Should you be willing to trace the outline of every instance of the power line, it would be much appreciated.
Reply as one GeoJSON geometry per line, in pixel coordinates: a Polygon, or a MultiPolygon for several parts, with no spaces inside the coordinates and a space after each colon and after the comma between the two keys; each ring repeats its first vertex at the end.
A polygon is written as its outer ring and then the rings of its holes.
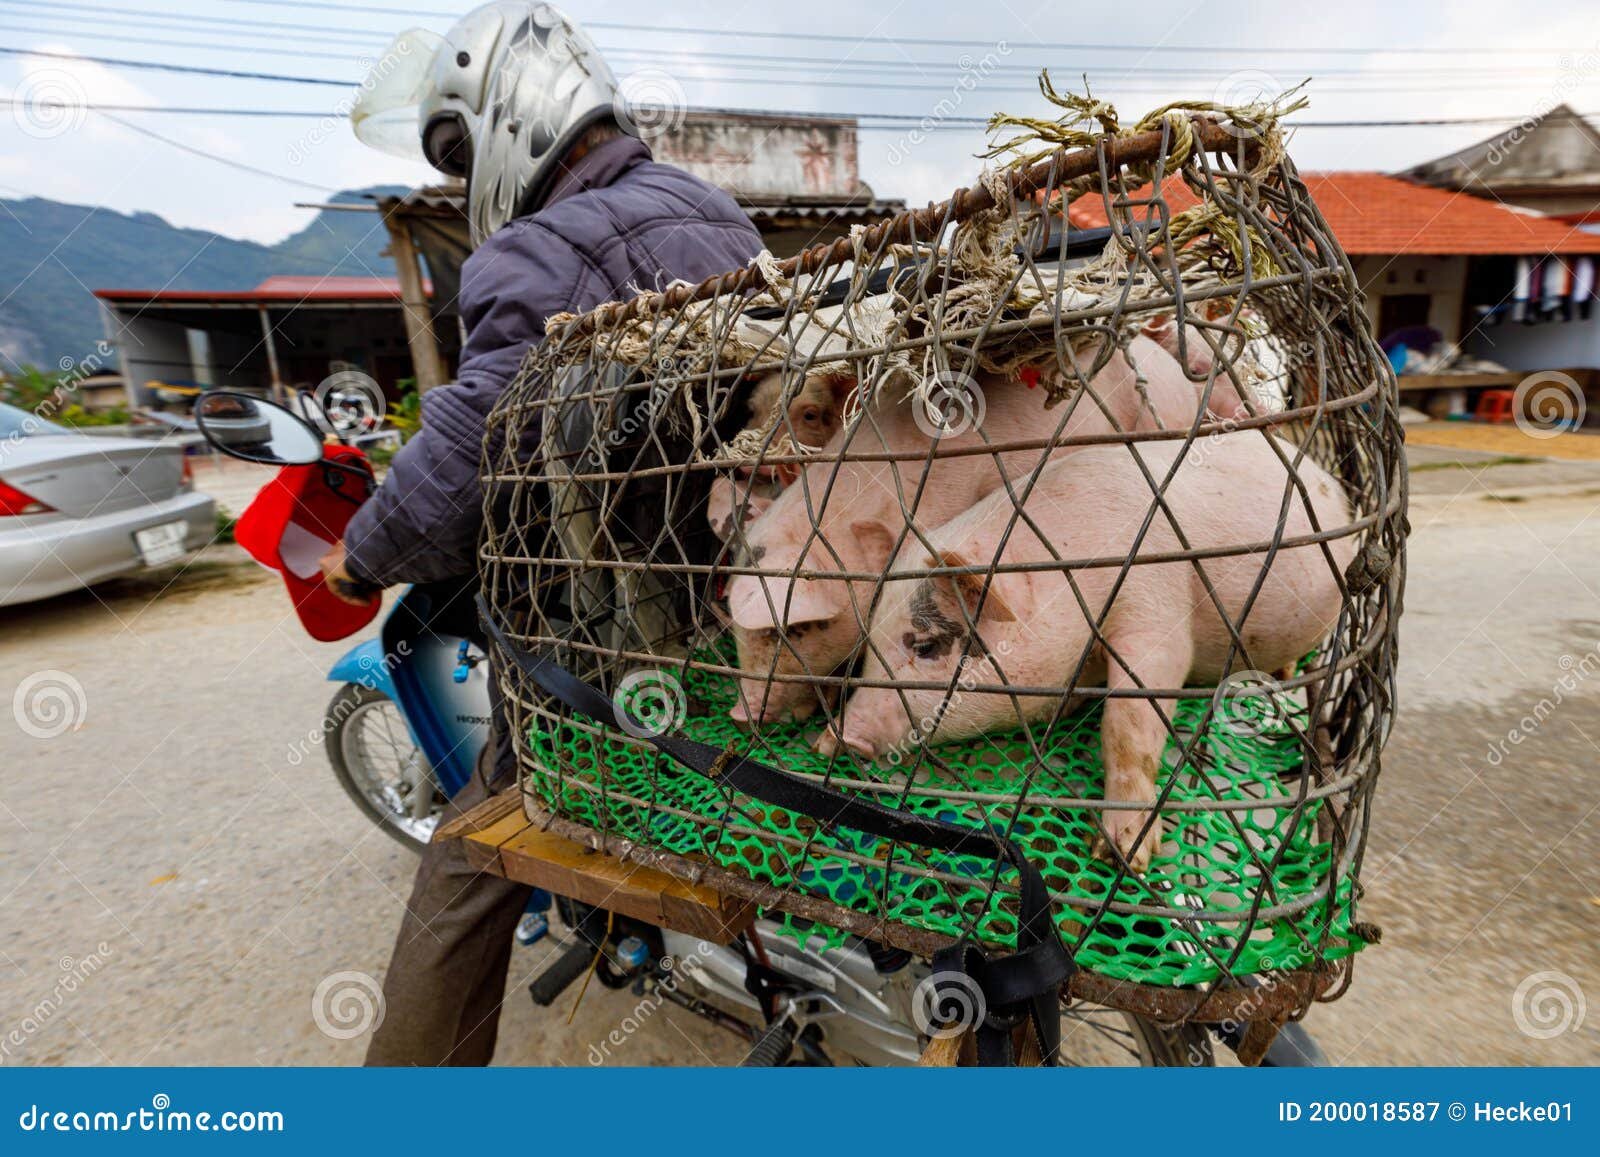
{"type": "MultiPolygon", "coordinates": [[[[716,107],[690,110],[747,116],[840,117],[856,119],[856,128],[868,132],[910,128],[928,131],[939,129],[985,127],[989,118],[980,116],[955,116],[936,118],[921,114],[905,114],[870,112],[806,111],[716,107]]],[[[311,110],[111,104],[71,104],[59,101],[26,101],[0,97],[0,104],[63,111],[79,108],[99,112],[262,118],[343,119],[345,114],[337,110],[311,110]]],[[[1357,120],[1286,120],[1286,127],[1298,129],[1344,129],[1471,126],[1516,123],[1528,118],[1517,113],[1492,116],[1357,120]]],[[[1581,118],[1600,118],[1600,112],[1576,113],[1581,118]]]]}
{"type": "Polygon", "coordinates": [[[110,66],[188,74],[348,88],[353,87],[350,81],[235,70],[91,56],[38,49],[29,49],[0,46],[0,54],[86,62],[110,66]]]}
{"type": "MultiPolygon", "coordinates": [[[[307,33],[289,39],[308,39],[330,35],[355,35],[376,43],[392,35],[379,29],[329,28],[312,25],[183,14],[137,14],[130,20],[128,10],[97,5],[33,0],[0,0],[0,6],[16,6],[34,11],[24,18],[98,27],[106,23],[139,29],[202,33],[225,29],[233,35],[282,43],[284,30],[307,33]],[[82,16],[75,12],[118,14],[82,16]]],[[[811,64],[837,69],[870,69],[886,71],[959,69],[958,61],[948,60],[867,58],[673,49],[656,50],[615,46],[604,50],[608,58],[638,58],[648,60],[671,60],[692,65],[707,61],[728,62],[733,65],[794,70],[811,64]]],[[[1408,78],[1425,76],[1452,77],[1477,81],[1489,75],[1529,75],[1530,67],[1486,70],[1469,66],[1453,68],[1420,68],[1398,65],[1393,69],[1318,67],[1313,70],[1319,78],[1331,76],[1377,77],[1398,69],[1408,78]]],[[[1186,76],[1231,76],[1238,70],[1225,67],[1137,65],[1139,74],[1186,76]]],[[[983,62],[982,74],[1018,73],[1036,77],[1044,63],[992,61],[992,50],[983,62]]],[[[348,57],[309,52],[303,54],[343,60],[348,57]]],[[[231,46],[214,46],[232,51],[231,46]]]]}
{"type": "MultiPolygon", "coordinates": [[[[585,28],[663,34],[777,40],[787,42],[798,40],[853,44],[876,43],[905,44],[973,49],[996,42],[1055,51],[1112,51],[1152,53],[1244,54],[1258,57],[1288,55],[1493,55],[1497,57],[1519,56],[1549,60],[1558,53],[1497,48],[1461,49],[1438,47],[1404,48],[1388,44],[1371,48],[1343,46],[1308,49],[1267,46],[1061,42],[999,38],[998,42],[972,39],[738,29],[692,26],[668,26],[608,21],[580,21],[585,28]]],[[[459,19],[466,11],[453,12],[343,4],[325,0],[229,0],[233,2],[284,8],[301,8],[414,18],[459,19]]]]}
{"type": "Polygon", "coordinates": [[[178,21],[188,24],[213,25],[224,28],[253,28],[276,31],[302,31],[319,35],[354,35],[381,41],[391,38],[394,32],[377,29],[359,29],[253,20],[231,17],[217,17],[186,13],[170,12],[145,13],[121,7],[65,2],[61,0],[0,0],[1,5],[29,8],[41,8],[51,13],[62,10],[106,14],[103,22],[125,24],[151,20],[178,21]]]}
{"type": "Polygon", "coordinates": [[[75,29],[65,33],[55,29],[11,26],[0,26],[0,32],[43,35],[66,35],[123,44],[151,45],[161,47],[178,48],[263,55],[287,56],[305,59],[322,59],[348,62],[361,60],[354,50],[347,53],[334,53],[292,48],[271,48],[259,46],[190,41],[177,41],[170,38],[142,37],[113,32],[83,31],[75,29]]]}
{"type": "Polygon", "coordinates": [[[344,114],[334,110],[328,111],[221,107],[172,106],[86,103],[70,103],[57,100],[25,100],[13,98],[0,98],[0,103],[12,107],[24,107],[50,111],[72,111],[78,109],[94,112],[114,112],[259,118],[343,119],[344,114]]]}
{"type": "MultiPolygon", "coordinates": [[[[770,68],[762,68],[755,76],[709,75],[685,78],[703,83],[943,94],[952,92],[952,83],[913,83],[906,81],[871,81],[854,77],[772,76],[770,68]]],[[[112,59],[29,49],[0,48],[0,52],[15,55],[31,55],[161,71],[354,88],[359,81],[291,76],[122,59],[112,59]]],[[[1453,91],[1514,90],[1543,82],[1538,78],[1530,77],[1522,81],[1485,82],[1480,79],[1458,87],[1429,83],[1397,86],[1357,83],[1352,87],[1325,85],[1318,90],[1329,93],[1379,93],[1402,94],[1453,91]]],[[[181,47],[263,54],[329,57],[335,59],[352,59],[340,55],[185,42],[181,47]]],[[[1142,83],[1135,78],[1100,82],[1120,92],[1168,94],[1171,86],[1142,83]]],[[[1033,95],[1037,90],[1034,84],[983,84],[983,91],[995,95],[1033,95]]],[[[106,33],[79,33],[92,39],[172,46],[172,41],[127,37],[106,33]]]]}
{"type": "Polygon", "coordinates": [[[124,128],[190,154],[222,164],[234,169],[327,194],[336,194],[338,190],[236,161],[168,137],[103,110],[97,110],[100,115],[124,128]]]}

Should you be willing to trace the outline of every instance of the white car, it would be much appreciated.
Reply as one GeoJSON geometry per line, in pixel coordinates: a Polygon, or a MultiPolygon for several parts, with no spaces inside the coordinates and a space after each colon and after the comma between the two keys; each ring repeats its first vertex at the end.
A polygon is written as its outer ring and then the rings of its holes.
{"type": "Polygon", "coordinates": [[[215,530],[215,508],[211,497],[194,492],[182,448],[170,443],[84,435],[0,402],[0,607],[45,598],[148,567],[169,563],[210,542],[215,530]]]}

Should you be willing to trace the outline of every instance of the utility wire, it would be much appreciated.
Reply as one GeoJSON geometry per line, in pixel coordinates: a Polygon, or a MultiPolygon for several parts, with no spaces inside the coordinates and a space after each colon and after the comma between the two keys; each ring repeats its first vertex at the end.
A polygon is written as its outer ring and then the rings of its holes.
{"type": "Polygon", "coordinates": [[[199,75],[349,88],[354,86],[351,81],[194,66],[190,66],[144,61],[89,56],[45,50],[0,46],[0,54],[86,62],[110,66],[199,75]]]}
{"type": "MultiPolygon", "coordinates": [[[[96,112],[102,112],[258,118],[344,119],[345,114],[337,110],[311,110],[112,104],[78,104],[52,100],[29,101],[0,97],[0,105],[65,111],[78,108],[96,112]]],[[[709,107],[689,111],[749,116],[843,118],[854,119],[860,131],[881,131],[912,128],[923,130],[986,127],[989,118],[978,116],[956,116],[936,118],[924,115],[865,112],[810,111],[709,107]]],[[[1493,116],[1357,120],[1287,120],[1285,126],[1297,129],[1348,129],[1468,126],[1517,123],[1528,118],[1517,114],[1493,116]]],[[[1600,119],[1600,112],[1573,114],[1585,119],[1600,119]]]]}
{"type": "Polygon", "coordinates": [[[0,98],[0,105],[11,107],[23,107],[51,111],[71,111],[80,109],[93,112],[139,113],[252,118],[271,118],[342,119],[344,114],[334,110],[330,111],[215,107],[142,105],[87,103],[71,103],[55,99],[26,100],[13,97],[0,98]]]}
{"type": "Polygon", "coordinates": [[[252,173],[306,189],[314,189],[323,194],[335,194],[342,191],[312,181],[306,181],[264,168],[257,168],[230,157],[219,157],[219,155],[173,139],[143,125],[138,125],[101,109],[100,115],[116,125],[121,125],[128,130],[185,152],[239,170],[243,173],[252,173]]]}
{"type": "MultiPolygon", "coordinates": [[[[908,81],[877,81],[846,77],[801,76],[772,76],[770,67],[758,67],[758,75],[746,76],[707,74],[682,78],[691,82],[770,87],[789,87],[950,94],[953,90],[953,83],[912,83],[908,81]]],[[[285,76],[121,59],[117,60],[14,48],[0,48],[0,52],[18,55],[34,55],[164,71],[355,88],[359,81],[285,76]]],[[[1544,83],[1542,78],[1531,76],[1519,81],[1486,82],[1480,79],[1457,86],[1443,86],[1436,82],[1413,85],[1377,85],[1359,82],[1322,86],[1318,90],[1329,94],[1360,93],[1383,93],[1402,94],[1450,91],[1516,90],[1544,83]]],[[[185,42],[180,47],[248,53],[354,60],[354,55],[266,49],[246,46],[185,42]]],[[[1168,93],[1171,84],[1142,83],[1137,78],[1100,81],[1104,86],[1123,93],[1168,93]]],[[[983,92],[998,95],[1036,94],[1036,84],[982,84],[983,92]]],[[[117,42],[174,46],[172,41],[89,32],[77,35],[117,42]]],[[[37,33],[42,30],[0,27],[0,31],[37,33]]]]}
{"type": "MultiPolygon", "coordinates": [[[[184,22],[189,24],[212,25],[222,28],[255,28],[275,31],[302,31],[319,35],[358,36],[381,42],[392,38],[396,30],[367,29],[254,20],[232,17],[221,17],[175,12],[143,12],[123,6],[109,6],[48,0],[1,0],[7,6],[44,9],[48,12],[66,10],[104,14],[109,16],[184,22]]],[[[108,22],[129,23],[128,19],[108,22]]]]}
{"type": "MultiPolygon", "coordinates": [[[[939,38],[873,34],[853,34],[658,25],[596,20],[580,22],[585,28],[640,32],[656,36],[664,34],[777,40],[787,42],[806,40],[858,44],[872,43],[911,44],[972,49],[1003,42],[1007,45],[1063,51],[1114,51],[1152,53],[1236,54],[1260,57],[1288,55],[1465,55],[1522,56],[1551,60],[1557,51],[1507,50],[1498,46],[1469,49],[1437,47],[1406,48],[1388,44],[1371,47],[1290,48],[1279,45],[1254,46],[1070,42],[1056,42],[1006,37],[987,42],[973,38],[939,38]]],[[[325,0],[228,0],[233,3],[394,16],[457,20],[469,10],[449,11],[343,4],[325,0]]]]}
{"type": "MultiPolygon", "coordinates": [[[[65,31],[54,29],[0,25],[0,33],[9,33],[41,35],[60,35],[126,44],[149,45],[174,49],[194,49],[212,52],[235,52],[250,55],[288,56],[304,59],[336,60],[348,63],[360,61],[360,55],[354,49],[340,53],[294,48],[274,48],[261,46],[178,40],[167,37],[144,37],[115,32],[77,30],[65,31]]],[[[376,58],[377,52],[368,53],[369,58],[376,58]]],[[[352,88],[355,82],[348,82],[352,88]]]]}
{"type": "Polygon", "coordinates": [[[335,194],[342,191],[236,161],[168,137],[103,110],[97,110],[100,115],[124,128],[190,154],[222,164],[234,169],[327,194],[335,194]]]}
{"type": "MultiPolygon", "coordinates": [[[[331,29],[310,25],[171,14],[128,16],[128,10],[97,5],[29,0],[0,0],[0,5],[27,9],[24,19],[71,23],[92,30],[108,24],[140,29],[202,34],[226,29],[228,34],[280,44],[286,39],[326,39],[326,35],[358,35],[372,44],[384,43],[392,34],[381,30],[331,29]],[[302,30],[306,35],[284,37],[283,31],[302,30]],[[82,16],[73,12],[121,14],[82,16]]],[[[602,48],[607,58],[636,58],[651,61],[671,61],[691,67],[710,60],[732,66],[793,70],[816,64],[833,69],[867,69],[890,72],[957,69],[960,63],[950,60],[866,58],[765,53],[704,51],[672,48],[657,50],[623,46],[602,48]]],[[[1320,67],[1310,68],[1318,78],[1339,76],[1380,77],[1396,71],[1408,78],[1437,77],[1478,81],[1488,76],[1543,76],[1537,65],[1487,70],[1480,67],[1422,68],[1400,64],[1392,68],[1320,67]]],[[[1224,66],[1210,67],[1142,65],[1129,65],[1141,75],[1204,76],[1232,76],[1239,70],[1224,66]]],[[[982,74],[1019,73],[1033,79],[1046,64],[985,59],[982,74]]],[[[350,56],[308,52],[303,54],[343,60],[350,56]]],[[[1105,65],[1102,72],[1112,72],[1125,66],[1105,65]]]]}

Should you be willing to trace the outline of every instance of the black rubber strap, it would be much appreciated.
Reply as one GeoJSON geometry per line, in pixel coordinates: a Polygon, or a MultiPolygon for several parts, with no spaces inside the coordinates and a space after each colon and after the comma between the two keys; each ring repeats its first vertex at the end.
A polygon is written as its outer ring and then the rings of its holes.
{"type": "MultiPolygon", "coordinates": [[[[998,834],[886,807],[700,742],[671,734],[654,735],[630,717],[628,729],[688,768],[764,803],[803,815],[826,827],[838,824],[885,839],[916,844],[951,854],[968,855],[1009,864],[1019,874],[1019,917],[1015,954],[990,961],[977,945],[964,941],[935,958],[935,973],[961,973],[971,978],[985,997],[991,1023],[979,1027],[980,1060],[994,1064],[995,1051],[984,1047],[1003,1031],[1009,1055],[1009,1029],[1020,1014],[1033,1020],[1046,1064],[1054,1064],[1059,1045],[1059,990],[1076,968],[1053,926],[1048,889],[1041,875],[1015,842],[998,834]]],[[[513,642],[494,620],[480,592],[476,603],[483,626],[498,648],[544,691],[570,708],[606,725],[622,728],[623,718],[611,698],[550,659],[513,642]]]]}

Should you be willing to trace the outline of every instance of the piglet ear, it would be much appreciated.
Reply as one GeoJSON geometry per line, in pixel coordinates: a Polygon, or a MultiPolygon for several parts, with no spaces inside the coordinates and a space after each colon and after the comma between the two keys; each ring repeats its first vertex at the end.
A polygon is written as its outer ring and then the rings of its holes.
{"type": "Polygon", "coordinates": [[[858,390],[858,382],[855,376],[843,373],[830,373],[823,379],[832,396],[834,413],[842,415],[849,400],[858,390]]]}
{"type": "Polygon", "coordinates": [[[718,538],[727,543],[739,531],[758,518],[772,505],[773,499],[767,495],[754,493],[749,482],[736,482],[727,475],[718,475],[712,482],[706,505],[707,521],[718,538]]]}
{"type": "Polygon", "coordinates": [[[759,578],[749,575],[736,575],[731,578],[728,590],[729,611],[732,623],[739,628],[747,630],[762,630],[774,628],[776,622],[775,611],[780,611],[790,580],[779,578],[759,578]]]}
{"type": "Polygon", "coordinates": [[[1172,335],[1176,325],[1176,318],[1174,313],[1165,313],[1156,315],[1146,320],[1142,328],[1143,335],[1159,342],[1172,335]]]}
{"type": "Polygon", "coordinates": [[[748,497],[741,526],[749,524],[764,514],[772,506],[774,499],[769,496],[751,493],[748,497]]]}
{"type": "Polygon", "coordinates": [[[850,523],[852,539],[862,551],[865,570],[886,570],[894,552],[896,537],[884,522],[873,520],[862,520],[850,523]]]}
{"type": "Polygon", "coordinates": [[[729,584],[729,602],[732,621],[737,627],[747,630],[767,630],[804,623],[825,621],[834,618],[843,608],[845,593],[842,582],[826,580],[794,580],[785,576],[764,576],[738,575],[729,584]]]}
{"type": "MultiPolygon", "coordinates": [[[[998,591],[998,582],[988,582],[985,576],[977,574],[940,575],[934,579],[935,584],[966,607],[968,613],[976,621],[989,621],[1006,622],[1016,621],[1017,616],[998,591]]],[[[944,549],[938,553],[938,565],[951,568],[967,568],[977,565],[958,552],[944,549]]]]}
{"type": "Polygon", "coordinates": [[[1181,344],[1177,318],[1175,314],[1168,313],[1146,322],[1142,330],[1143,335],[1154,341],[1175,359],[1181,360],[1181,344]]]}

